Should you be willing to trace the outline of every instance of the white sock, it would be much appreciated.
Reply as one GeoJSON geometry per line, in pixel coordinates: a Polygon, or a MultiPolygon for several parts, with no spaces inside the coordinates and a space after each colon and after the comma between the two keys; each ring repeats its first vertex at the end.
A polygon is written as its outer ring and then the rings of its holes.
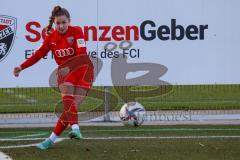
{"type": "Polygon", "coordinates": [[[59,136],[57,136],[53,131],[49,138],[54,144],[56,140],[59,136]]]}
{"type": "Polygon", "coordinates": [[[71,126],[72,130],[76,130],[74,129],[79,130],[79,125],[78,124],[74,124],[71,126]]]}

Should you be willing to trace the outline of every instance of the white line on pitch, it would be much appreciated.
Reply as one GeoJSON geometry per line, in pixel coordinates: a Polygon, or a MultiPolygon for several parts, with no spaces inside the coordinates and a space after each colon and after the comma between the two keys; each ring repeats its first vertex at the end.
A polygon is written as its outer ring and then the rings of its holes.
{"type": "MultiPolygon", "coordinates": [[[[100,140],[117,139],[211,139],[226,138],[224,139],[233,138],[240,138],[239,134],[234,136],[147,136],[135,137],[131,136],[126,137],[126,136],[104,137],[85,137],[82,139],[91,140],[100,140]]],[[[21,138],[23,139],[17,138],[13,138],[15,139],[9,138],[1,138],[0,141],[28,141],[43,140],[47,138],[21,138]]],[[[63,140],[68,139],[70,138],[59,138],[59,140],[63,140]]]]}
{"type": "Polygon", "coordinates": [[[33,137],[46,135],[49,133],[37,133],[35,134],[24,135],[12,137],[11,137],[8,139],[12,138],[10,139],[22,138],[33,137]]]}
{"type": "MultiPolygon", "coordinates": [[[[19,148],[33,147],[34,147],[39,143],[36,143],[32,144],[20,145],[6,146],[0,146],[0,149],[6,149],[19,148]]],[[[64,140],[63,138],[59,138],[55,143],[56,143],[60,142],[64,140]]],[[[41,140],[44,139],[46,138],[41,138],[41,140]]]]}
{"type": "Polygon", "coordinates": [[[12,160],[12,158],[5,154],[6,153],[0,152],[0,160],[12,160]]]}

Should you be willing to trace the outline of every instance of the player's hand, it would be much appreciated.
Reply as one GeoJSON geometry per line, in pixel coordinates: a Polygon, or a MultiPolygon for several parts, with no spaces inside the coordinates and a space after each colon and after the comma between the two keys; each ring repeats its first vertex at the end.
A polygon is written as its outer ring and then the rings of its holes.
{"type": "Polygon", "coordinates": [[[18,77],[20,73],[22,70],[22,68],[20,67],[15,67],[13,73],[15,77],[18,77]]]}

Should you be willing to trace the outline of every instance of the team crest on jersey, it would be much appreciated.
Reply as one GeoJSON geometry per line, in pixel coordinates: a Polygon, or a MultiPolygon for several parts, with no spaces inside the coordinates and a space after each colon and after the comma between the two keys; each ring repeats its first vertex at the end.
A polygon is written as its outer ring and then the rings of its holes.
{"type": "Polygon", "coordinates": [[[67,40],[69,44],[72,44],[74,42],[74,38],[72,37],[68,37],[67,40]]]}
{"type": "Polygon", "coordinates": [[[4,15],[0,15],[0,61],[2,61],[9,53],[12,47],[13,43],[15,39],[17,24],[17,20],[16,18],[4,15]]]}

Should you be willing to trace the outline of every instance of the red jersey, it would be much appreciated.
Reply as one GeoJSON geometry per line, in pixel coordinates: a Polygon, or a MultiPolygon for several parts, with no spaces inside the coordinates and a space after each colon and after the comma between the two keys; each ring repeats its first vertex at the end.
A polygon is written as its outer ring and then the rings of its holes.
{"type": "Polygon", "coordinates": [[[83,37],[83,33],[80,27],[69,26],[67,32],[63,34],[57,33],[59,32],[55,30],[47,36],[46,37],[43,42],[41,46],[37,49],[33,55],[22,64],[20,66],[24,69],[31,66],[37,62],[42,58],[47,55],[47,53],[51,50],[54,56],[54,58],[57,64],[60,65],[67,61],[70,58],[80,55],[87,55],[86,49],[86,45],[83,37]]]}
{"type": "Polygon", "coordinates": [[[78,27],[69,26],[66,33],[62,34],[55,30],[46,37],[43,42],[41,46],[36,50],[34,54],[21,65],[22,69],[24,69],[31,66],[37,62],[42,58],[47,55],[47,53],[51,50],[54,56],[54,58],[59,67],[60,70],[65,67],[69,67],[70,71],[67,75],[63,76],[58,76],[58,85],[59,85],[65,82],[68,82],[82,88],[89,89],[91,88],[93,80],[93,66],[91,61],[87,54],[86,50],[86,46],[85,42],[83,38],[83,34],[82,30],[78,27]]]}

